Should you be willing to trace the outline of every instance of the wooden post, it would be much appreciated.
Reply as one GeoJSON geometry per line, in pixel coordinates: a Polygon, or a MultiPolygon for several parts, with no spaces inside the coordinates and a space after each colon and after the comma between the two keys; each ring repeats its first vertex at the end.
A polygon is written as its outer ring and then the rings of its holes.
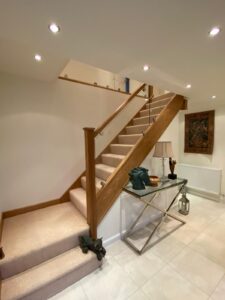
{"type": "Polygon", "coordinates": [[[2,246],[1,248],[0,246],[0,260],[4,258],[5,256],[3,250],[2,246]]]}
{"type": "Polygon", "coordinates": [[[152,101],[153,93],[153,86],[149,85],[148,86],[148,97],[149,101],[148,99],[149,107],[149,125],[151,122],[151,116],[150,105],[152,101]]]}
{"type": "Polygon", "coordinates": [[[87,221],[90,227],[90,236],[95,239],[97,238],[97,209],[96,196],[95,175],[95,129],[93,128],[84,128],[85,140],[85,149],[86,171],[86,190],[87,212],[87,221]]]}
{"type": "Polygon", "coordinates": [[[148,96],[150,99],[153,95],[153,86],[149,85],[148,88],[148,96]]]}

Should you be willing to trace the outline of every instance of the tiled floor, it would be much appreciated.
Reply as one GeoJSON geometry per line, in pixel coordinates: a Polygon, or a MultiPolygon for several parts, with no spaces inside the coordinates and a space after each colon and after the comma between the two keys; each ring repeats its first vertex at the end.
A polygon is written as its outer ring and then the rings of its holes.
{"type": "MultiPolygon", "coordinates": [[[[188,223],[169,236],[140,256],[136,254],[121,241],[116,242],[107,248],[107,257],[101,270],[97,270],[77,283],[50,299],[59,300],[97,300],[101,299],[108,300],[126,300],[205,300],[225,300],[225,205],[208,200],[196,196],[188,195],[191,202],[191,213],[187,216],[181,216],[188,223]]],[[[169,222],[161,228],[162,232],[170,229],[173,223],[169,222]]]]}

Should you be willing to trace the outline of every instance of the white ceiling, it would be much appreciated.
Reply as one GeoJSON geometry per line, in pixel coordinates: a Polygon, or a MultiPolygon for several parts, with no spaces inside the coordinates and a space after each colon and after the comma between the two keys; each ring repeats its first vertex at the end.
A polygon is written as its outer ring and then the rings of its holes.
{"type": "Polygon", "coordinates": [[[145,82],[158,85],[162,88],[186,95],[196,100],[207,100],[212,95],[217,94],[217,101],[225,101],[225,0],[88,0],[0,0],[0,70],[11,73],[43,80],[54,80],[70,58],[86,63],[145,82]],[[62,26],[59,35],[52,35],[48,30],[48,24],[53,21],[62,26]],[[222,29],[221,34],[213,39],[208,37],[208,30],[218,24],[222,29]],[[39,64],[33,60],[34,53],[41,53],[45,59],[39,64]],[[145,74],[142,70],[142,65],[148,63],[152,69],[145,74]],[[184,89],[187,82],[192,84],[192,90],[184,89]]]}

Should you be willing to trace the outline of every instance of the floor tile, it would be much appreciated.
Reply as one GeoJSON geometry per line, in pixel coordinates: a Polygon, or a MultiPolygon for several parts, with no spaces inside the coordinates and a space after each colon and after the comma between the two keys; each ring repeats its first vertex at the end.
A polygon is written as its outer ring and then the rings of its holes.
{"type": "Polygon", "coordinates": [[[127,249],[127,247],[123,241],[121,240],[119,240],[110,245],[106,247],[107,255],[108,256],[113,256],[113,257],[120,254],[127,249]]]}
{"type": "Polygon", "coordinates": [[[225,298],[225,275],[218,285],[211,297],[210,300],[224,300],[225,298]]]}
{"type": "Polygon", "coordinates": [[[219,218],[220,219],[216,219],[218,220],[212,223],[204,230],[204,234],[206,234],[216,239],[218,239],[224,242],[225,244],[225,220],[223,220],[219,218]]]}
{"type": "Polygon", "coordinates": [[[75,300],[73,299],[80,300],[88,300],[88,299],[81,286],[80,287],[80,283],[77,283],[73,285],[64,290],[53,297],[49,298],[49,300],[75,300]]]}
{"type": "Polygon", "coordinates": [[[170,266],[166,266],[163,270],[158,273],[145,284],[142,288],[143,292],[148,295],[150,299],[159,300],[204,300],[208,299],[208,295],[207,295],[188,281],[186,280],[180,275],[170,266]]]}
{"type": "MultiPolygon", "coordinates": [[[[187,245],[197,237],[201,232],[201,230],[197,229],[196,228],[189,225],[189,223],[183,225],[179,222],[178,221],[171,218],[169,218],[169,219],[167,222],[163,223],[161,227],[160,226],[160,231],[165,233],[169,233],[178,240],[187,245]]],[[[182,219],[185,219],[180,215],[178,216],[182,219]]]]}
{"type": "Polygon", "coordinates": [[[152,252],[154,254],[160,257],[163,261],[168,262],[170,262],[185,246],[185,244],[181,242],[172,236],[171,235],[162,240],[150,249],[152,252]]]}
{"type": "Polygon", "coordinates": [[[133,294],[128,298],[126,299],[129,300],[152,300],[150,299],[154,300],[151,298],[148,297],[150,296],[145,295],[144,292],[143,292],[140,290],[139,290],[133,294]]]}
{"type": "Polygon", "coordinates": [[[219,239],[215,238],[212,236],[203,232],[203,233],[198,236],[194,241],[189,244],[189,247],[195,250],[204,255],[216,263],[220,265],[225,268],[225,245],[224,241],[219,239]]]}
{"type": "Polygon", "coordinates": [[[89,276],[80,282],[83,288],[83,289],[87,295],[89,300],[97,300],[101,299],[108,300],[116,300],[116,299],[120,300],[124,299],[128,297],[136,291],[138,287],[132,279],[125,272],[120,266],[116,264],[111,263],[106,269],[104,268],[95,276],[89,276]]]}
{"type": "Polygon", "coordinates": [[[115,261],[119,264],[119,265],[124,266],[131,261],[135,260],[138,256],[139,258],[139,254],[136,253],[136,252],[123,242],[126,249],[124,250],[126,251],[121,251],[121,253],[117,255],[114,256],[115,261]]]}
{"type": "Polygon", "coordinates": [[[130,276],[138,286],[141,286],[146,282],[156,273],[161,269],[164,267],[164,263],[160,258],[156,256],[151,253],[151,249],[141,256],[136,257],[136,258],[128,263],[124,266],[124,269],[130,276]]]}
{"type": "Polygon", "coordinates": [[[224,274],[225,270],[217,264],[213,262],[204,256],[186,247],[170,264],[175,268],[178,273],[182,275],[188,280],[194,284],[198,287],[203,291],[209,295],[213,292],[219,282],[222,278],[224,274]]]}

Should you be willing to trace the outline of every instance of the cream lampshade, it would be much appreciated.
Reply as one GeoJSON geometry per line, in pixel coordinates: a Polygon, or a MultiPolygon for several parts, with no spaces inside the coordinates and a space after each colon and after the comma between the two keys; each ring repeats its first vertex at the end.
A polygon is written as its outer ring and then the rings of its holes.
{"type": "Polygon", "coordinates": [[[165,179],[166,178],[165,173],[164,159],[166,158],[173,157],[172,145],[171,141],[163,141],[161,142],[157,142],[155,146],[155,150],[153,156],[153,157],[157,157],[162,158],[162,159],[163,177],[161,178],[165,179]]]}

